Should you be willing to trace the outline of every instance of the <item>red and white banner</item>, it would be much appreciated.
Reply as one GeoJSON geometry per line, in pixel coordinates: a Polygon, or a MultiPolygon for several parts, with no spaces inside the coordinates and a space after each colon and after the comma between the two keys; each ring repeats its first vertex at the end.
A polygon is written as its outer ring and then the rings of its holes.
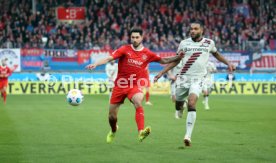
{"type": "Polygon", "coordinates": [[[57,7],[56,10],[57,19],[62,21],[66,20],[64,21],[73,20],[84,20],[85,18],[85,7],[66,7],[68,8],[62,7],[57,7]]]}
{"type": "Polygon", "coordinates": [[[38,48],[30,48],[24,49],[25,48],[21,49],[21,53],[20,51],[22,57],[29,56],[42,56],[40,55],[44,54],[44,49],[38,48]]]}
{"type": "Polygon", "coordinates": [[[264,52],[266,53],[262,53],[260,58],[254,61],[253,60],[252,67],[251,65],[252,70],[276,70],[276,52],[272,53],[274,52],[264,52]]]}
{"type": "Polygon", "coordinates": [[[89,59],[91,59],[91,63],[95,63],[98,60],[106,57],[110,55],[111,55],[112,51],[106,50],[79,50],[77,53],[78,59],[78,63],[80,64],[85,63],[89,61],[89,59]]]}

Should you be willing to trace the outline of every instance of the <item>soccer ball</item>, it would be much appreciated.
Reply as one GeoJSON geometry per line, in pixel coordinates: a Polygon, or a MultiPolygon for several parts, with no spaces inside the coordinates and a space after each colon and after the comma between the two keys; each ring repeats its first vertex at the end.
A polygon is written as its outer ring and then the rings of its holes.
{"type": "Polygon", "coordinates": [[[77,106],[81,104],[83,100],[83,96],[80,90],[76,89],[72,89],[72,91],[71,89],[67,95],[67,101],[70,105],[77,106]]]}

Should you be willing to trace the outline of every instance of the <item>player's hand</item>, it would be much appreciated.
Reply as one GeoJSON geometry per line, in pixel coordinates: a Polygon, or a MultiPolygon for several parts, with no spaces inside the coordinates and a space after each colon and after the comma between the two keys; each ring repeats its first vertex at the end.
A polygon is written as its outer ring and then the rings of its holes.
{"type": "Polygon", "coordinates": [[[173,81],[177,80],[176,79],[176,78],[177,77],[173,76],[169,78],[173,81]]]}
{"type": "Polygon", "coordinates": [[[16,70],[18,66],[19,65],[14,65],[13,70],[16,70]]]}
{"type": "Polygon", "coordinates": [[[229,64],[228,67],[229,73],[231,73],[236,70],[236,68],[233,64],[229,64]]]}
{"type": "Polygon", "coordinates": [[[158,81],[158,80],[162,75],[161,74],[157,74],[154,78],[154,83],[158,81]]]}
{"type": "Polygon", "coordinates": [[[89,70],[95,69],[96,67],[96,65],[94,64],[90,64],[85,67],[85,68],[89,70]]]}

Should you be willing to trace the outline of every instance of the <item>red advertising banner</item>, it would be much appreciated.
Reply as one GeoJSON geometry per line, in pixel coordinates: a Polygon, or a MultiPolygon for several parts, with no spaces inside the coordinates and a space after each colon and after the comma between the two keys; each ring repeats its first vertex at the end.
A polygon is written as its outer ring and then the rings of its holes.
{"type": "Polygon", "coordinates": [[[85,7],[67,7],[69,8],[61,7],[57,7],[56,10],[57,19],[60,20],[84,20],[85,18],[85,7]]]}
{"type": "Polygon", "coordinates": [[[29,56],[40,56],[44,53],[44,49],[36,48],[25,48],[27,49],[23,48],[20,52],[22,57],[29,56]]]}
{"type": "Polygon", "coordinates": [[[77,54],[78,58],[78,63],[80,64],[87,63],[90,59],[91,63],[97,62],[96,61],[98,60],[106,57],[110,55],[112,51],[106,50],[78,50],[77,54]]]}

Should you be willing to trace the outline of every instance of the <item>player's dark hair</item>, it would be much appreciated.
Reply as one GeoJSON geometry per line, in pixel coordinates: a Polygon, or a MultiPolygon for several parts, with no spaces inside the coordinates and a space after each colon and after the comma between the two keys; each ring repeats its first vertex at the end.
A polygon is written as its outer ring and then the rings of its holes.
{"type": "Polygon", "coordinates": [[[142,37],[143,33],[143,30],[141,28],[137,27],[133,27],[130,31],[130,35],[133,33],[139,33],[142,37]]]}
{"type": "Polygon", "coordinates": [[[195,20],[197,21],[193,21],[189,24],[199,24],[201,28],[204,28],[204,23],[203,25],[202,21],[201,21],[195,20]]]}

